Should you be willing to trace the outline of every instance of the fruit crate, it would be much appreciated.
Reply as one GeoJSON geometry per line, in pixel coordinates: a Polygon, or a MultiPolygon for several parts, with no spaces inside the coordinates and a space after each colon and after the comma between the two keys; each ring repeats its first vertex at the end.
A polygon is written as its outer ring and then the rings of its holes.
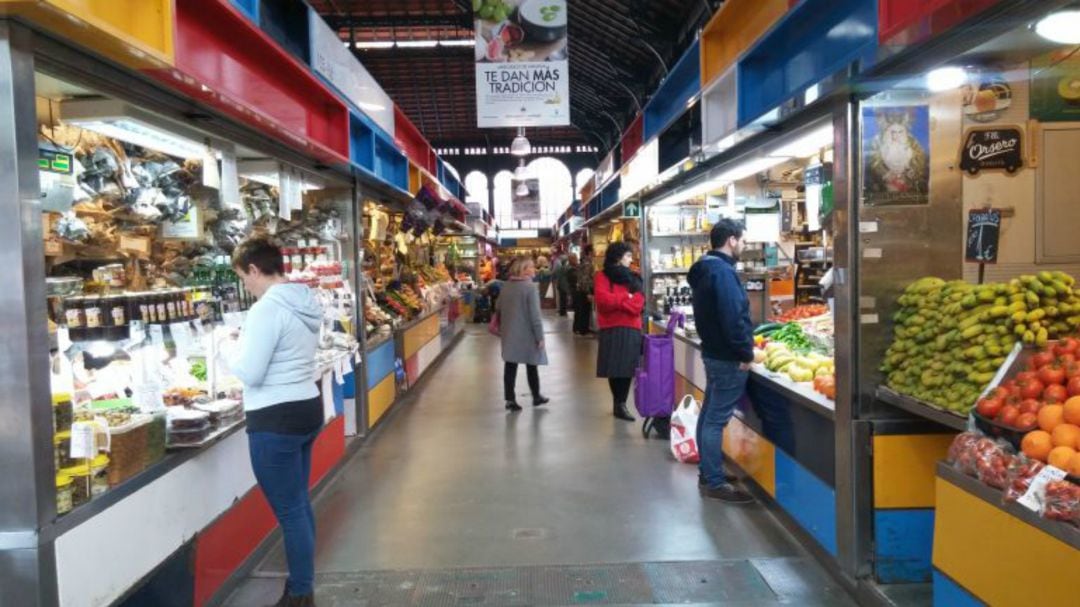
{"type": "Polygon", "coordinates": [[[1025,434],[1036,428],[1029,428],[1022,430],[1003,424],[991,419],[987,418],[976,411],[972,410],[971,415],[974,420],[976,428],[985,435],[995,438],[1001,438],[1010,444],[1019,453],[1021,449],[1021,442],[1025,434]]]}

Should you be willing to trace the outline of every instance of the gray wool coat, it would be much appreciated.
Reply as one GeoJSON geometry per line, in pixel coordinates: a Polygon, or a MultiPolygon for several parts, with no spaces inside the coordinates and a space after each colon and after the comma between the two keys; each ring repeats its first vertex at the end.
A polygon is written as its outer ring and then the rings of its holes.
{"type": "Polygon", "coordinates": [[[545,350],[537,348],[537,343],[543,340],[543,331],[539,291],[536,284],[527,280],[520,281],[511,280],[503,283],[497,302],[497,311],[500,317],[500,326],[502,357],[505,362],[532,365],[547,365],[548,361],[545,350]]]}

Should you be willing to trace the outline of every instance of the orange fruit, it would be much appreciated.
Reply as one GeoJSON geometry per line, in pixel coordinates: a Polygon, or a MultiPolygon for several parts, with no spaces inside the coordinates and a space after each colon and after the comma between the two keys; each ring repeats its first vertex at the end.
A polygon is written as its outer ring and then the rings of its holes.
{"type": "Polygon", "coordinates": [[[1035,430],[1025,435],[1021,443],[1021,449],[1024,454],[1031,458],[1045,462],[1053,446],[1051,434],[1042,430],[1035,430]]]}
{"type": "Polygon", "coordinates": [[[1064,421],[1068,423],[1080,426],[1080,396],[1073,396],[1065,401],[1064,406],[1064,421]]]}
{"type": "Polygon", "coordinates": [[[1063,423],[1054,428],[1051,433],[1053,446],[1066,446],[1075,448],[1080,440],[1080,426],[1074,425],[1070,423],[1063,423]]]}
{"type": "Polygon", "coordinates": [[[1071,458],[1066,470],[1069,474],[1073,476],[1080,477],[1080,453],[1078,453],[1071,458]]]}
{"type": "Polygon", "coordinates": [[[1059,446],[1052,449],[1048,456],[1048,463],[1051,465],[1063,470],[1068,470],[1073,457],[1078,454],[1073,448],[1066,446],[1059,446]]]}
{"type": "Polygon", "coordinates": [[[1048,432],[1052,432],[1054,428],[1063,423],[1064,415],[1064,406],[1060,404],[1052,404],[1043,406],[1037,413],[1039,428],[1048,432]]]}

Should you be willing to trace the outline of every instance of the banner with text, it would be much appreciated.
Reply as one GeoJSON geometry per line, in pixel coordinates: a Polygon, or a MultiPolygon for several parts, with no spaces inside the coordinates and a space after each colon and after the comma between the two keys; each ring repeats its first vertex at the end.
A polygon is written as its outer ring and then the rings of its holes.
{"type": "Polygon", "coordinates": [[[549,126],[565,126],[570,124],[567,40],[567,0],[473,0],[475,23],[476,90],[478,126],[482,128],[549,126]]]}

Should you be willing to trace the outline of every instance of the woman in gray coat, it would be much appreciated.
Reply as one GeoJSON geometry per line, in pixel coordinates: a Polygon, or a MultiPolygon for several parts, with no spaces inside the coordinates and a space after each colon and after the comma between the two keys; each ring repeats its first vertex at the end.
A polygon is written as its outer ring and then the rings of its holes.
{"type": "Polygon", "coordinates": [[[504,393],[507,410],[516,412],[522,409],[516,401],[515,388],[518,364],[525,364],[534,407],[550,401],[540,393],[539,377],[537,366],[548,364],[544,345],[539,292],[532,280],[536,273],[536,268],[532,258],[518,257],[511,263],[508,280],[503,284],[496,306],[496,311],[499,317],[502,356],[505,363],[504,372],[504,393]]]}

